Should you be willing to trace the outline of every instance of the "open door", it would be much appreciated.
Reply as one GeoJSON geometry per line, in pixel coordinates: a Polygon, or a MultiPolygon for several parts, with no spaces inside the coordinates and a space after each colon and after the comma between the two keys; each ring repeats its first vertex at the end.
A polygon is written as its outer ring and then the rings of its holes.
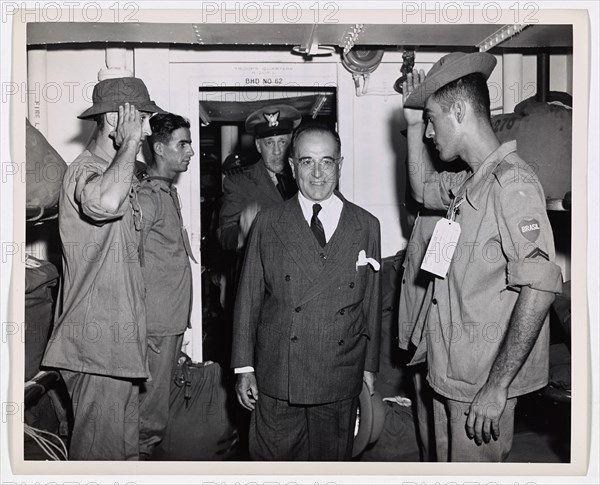
{"type": "Polygon", "coordinates": [[[201,220],[202,286],[203,359],[218,361],[225,367],[229,366],[233,308],[235,293],[236,273],[239,263],[239,255],[232,251],[225,251],[220,247],[218,233],[219,216],[222,192],[222,178],[242,170],[258,162],[260,158],[252,135],[246,133],[244,126],[246,118],[253,112],[265,106],[276,104],[287,104],[293,106],[302,114],[303,122],[316,119],[334,127],[337,123],[337,90],[333,87],[326,88],[310,87],[227,87],[199,89],[200,145],[201,220]]]}

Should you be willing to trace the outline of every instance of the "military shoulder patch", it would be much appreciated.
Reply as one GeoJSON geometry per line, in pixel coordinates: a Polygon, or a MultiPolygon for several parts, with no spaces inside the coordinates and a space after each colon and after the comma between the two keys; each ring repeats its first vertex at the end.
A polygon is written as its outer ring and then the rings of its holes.
{"type": "Polygon", "coordinates": [[[531,242],[535,242],[539,236],[540,232],[540,228],[539,223],[536,219],[532,218],[533,219],[524,219],[519,222],[518,225],[520,233],[528,240],[531,242]]]}

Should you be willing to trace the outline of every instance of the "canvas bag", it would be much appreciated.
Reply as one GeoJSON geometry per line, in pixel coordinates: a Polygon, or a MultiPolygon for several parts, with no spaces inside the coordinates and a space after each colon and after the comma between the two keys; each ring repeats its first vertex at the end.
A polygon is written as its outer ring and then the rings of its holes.
{"type": "Polygon", "coordinates": [[[26,177],[26,208],[31,209],[47,209],[57,205],[63,178],[68,167],[62,158],[41,133],[26,118],[26,161],[25,165],[26,177]]]}
{"type": "Polygon", "coordinates": [[[238,433],[230,417],[231,413],[228,407],[228,397],[224,384],[223,373],[219,364],[214,362],[194,363],[182,351],[171,388],[169,417],[165,436],[159,445],[155,448],[152,459],[164,461],[220,461],[233,458],[238,449],[238,433]]]}

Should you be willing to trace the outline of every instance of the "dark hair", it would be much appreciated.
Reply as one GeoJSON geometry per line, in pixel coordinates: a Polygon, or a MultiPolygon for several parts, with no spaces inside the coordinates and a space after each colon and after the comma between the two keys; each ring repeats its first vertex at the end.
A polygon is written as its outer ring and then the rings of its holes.
{"type": "Polygon", "coordinates": [[[436,91],[432,96],[433,100],[439,103],[443,111],[447,112],[452,104],[460,99],[466,100],[473,108],[476,114],[489,120],[491,119],[489,90],[487,85],[487,81],[484,75],[480,73],[472,73],[458,79],[447,84],[436,91]]]}
{"type": "Polygon", "coordinates": [[[171,136],[173,132],[180,128],[190,128],[190,124],[188,120],[178,115],[170,113],[164,114],[156,114],[151,117],[149,121],[152,133],[149,139],[150,148],[153,156],[148,161],[148,166],[154,166],[156,162],[154,151],[154,143],[159,142],[166,144],[171,140],[171,136]]]}
{"type": "Polygon", "coordinates": [[[328,125],[322,122],[318,121],[314,121],[303,124],[294,132],[292,139],[291,145],[291,149],[290,153],[294,154],[294,149],[297,144],[300,137],[305,134],[310,133],[325,134],[329,134],[334,140],[336,144],[338,154],[342,153],[341,152],[341,141],[339,136],[337,132],[332,128],[328,125]]]}
{"type": "Polygon", "coordinates": [[[165,114],[156,114],[150,118],[150,125],[152,132],[150,139],[151,146],[156,142],[168,143],[171,138],[171,134],[179,128],[185,128],[190,129],[190,122],[181,116],[170,113],[165,114]]]}

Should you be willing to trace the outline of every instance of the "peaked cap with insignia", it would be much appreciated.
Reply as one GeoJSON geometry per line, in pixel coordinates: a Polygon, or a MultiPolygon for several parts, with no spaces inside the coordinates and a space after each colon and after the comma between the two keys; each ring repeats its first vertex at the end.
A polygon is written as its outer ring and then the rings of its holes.
{"type": "Polygon", "coordinates": [[[295,108],[289,105],[281,104],[262,107],[249,115],[245,122],[245,128],[247,132],[253,135],[257,138],[261,138],[292,133],[293,130],[299,126],[302,117],[300,112],[295,108]]]}

